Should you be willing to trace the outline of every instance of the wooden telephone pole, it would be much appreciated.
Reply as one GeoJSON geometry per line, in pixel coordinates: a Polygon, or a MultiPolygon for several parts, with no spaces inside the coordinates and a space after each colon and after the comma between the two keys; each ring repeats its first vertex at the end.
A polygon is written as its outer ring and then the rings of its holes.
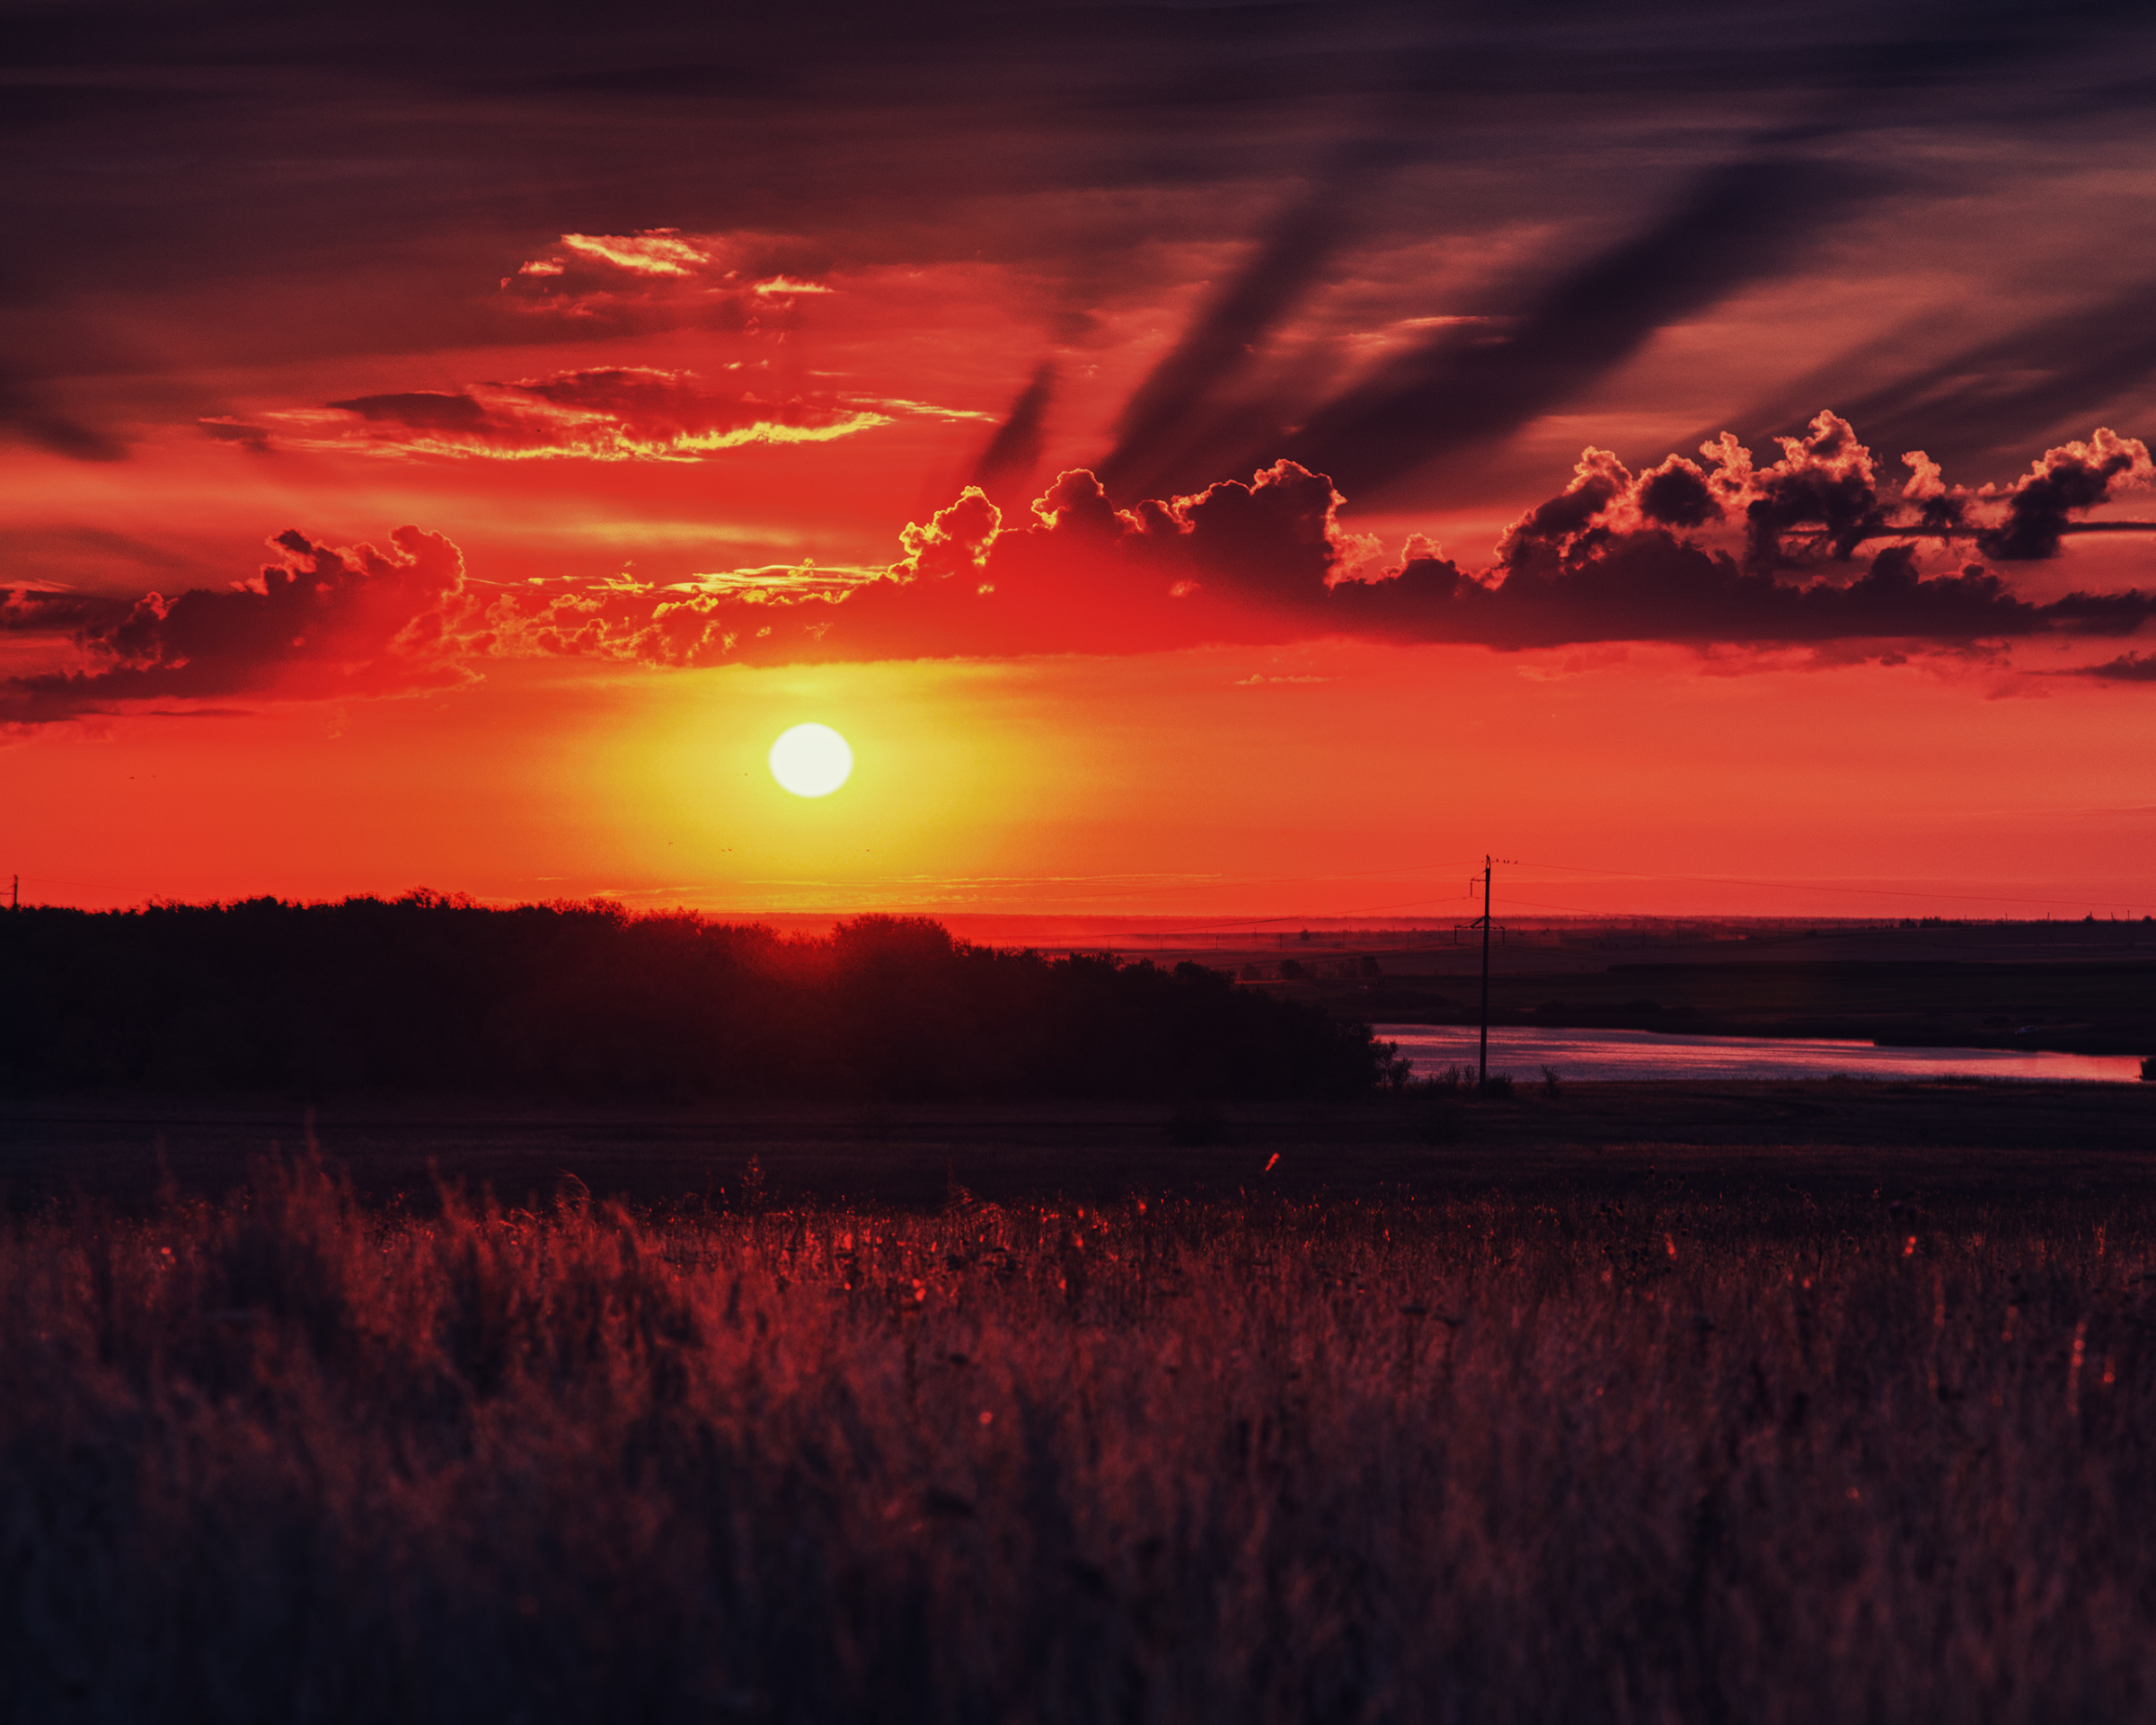
{"type": "Polygon", "coordinates": [[[1483,879],[1484,907],[1480,922],[1483,933],[1481,968],[1480,1027],[1478,1074],[1478,1090],[1486,1088],[1488,1081],[1488,1059],[1489,998],[1491,918],[1490,914],[1491,858],[1486,854],[1483,879]]]}

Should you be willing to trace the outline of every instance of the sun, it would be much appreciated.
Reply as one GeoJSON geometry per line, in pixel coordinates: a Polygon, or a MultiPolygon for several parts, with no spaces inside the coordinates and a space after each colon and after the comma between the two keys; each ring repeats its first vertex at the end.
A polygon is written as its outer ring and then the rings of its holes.
{"type": "Polygon", "coordinates": [[[850,746],[840,733],[825,724],[810,722],[793,726],[779,737],[769,752],[769,768],[779,784],[791,793],[807,799],[829,795],[846,783],[853,770],[853,757],[850,746]]]}

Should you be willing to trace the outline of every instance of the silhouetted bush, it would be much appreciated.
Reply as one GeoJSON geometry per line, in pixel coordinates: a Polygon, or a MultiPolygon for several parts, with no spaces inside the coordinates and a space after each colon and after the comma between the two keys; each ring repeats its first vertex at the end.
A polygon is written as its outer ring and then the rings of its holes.
{"type": "Polygon", "coordinates": [[[351,1089],[658,1098],[1346,1097],[1381,1084],[1392,1049],[1313,1005],[1270,997],[1203,967],[1002,951],[959,942],[928,918],[866,916],[841,923],[828,938],[792,937],[683,913],[633,916],[610,903],[484,908],[464,899],[426,894],[303,906],[272,899],[110,913],[33,908],[0,918],[0,1087],[15,1093],[94,1090],[296,1092],[312,1097],[351,1089]]]}
{"type": "Polygon", "coordinates": [[[1456,1096],[1465,1090],[1472,1088],[1475,1075],[1473,1068],[1459,1064],[1453,1064],[1434,1071],[1425,1079],[1412,1082],[1406,1087],[1444,1096],[1456,1096]]]}

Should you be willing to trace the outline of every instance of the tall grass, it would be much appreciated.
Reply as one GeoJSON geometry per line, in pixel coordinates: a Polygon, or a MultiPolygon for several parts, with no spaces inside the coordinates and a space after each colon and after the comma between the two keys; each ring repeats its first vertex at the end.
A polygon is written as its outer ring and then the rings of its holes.
{"type": "Polygon", "coordinates": [[[426,1217],[366,1211],[314,1163],[263,1167],[248,1194],[134,1220],[54,1216],[17,1225],[0,1247],[0,1710],[14,1719],[1039,1721],[2107,1720],[2146,1715],[2156,1695],[2154,1216],[1975,1207],[1946,1216],[1567,1198],[1351,1206],[951,1207],[934,1216],[795,1210],[637,1216],[571,1200],[536,1216],[455,1199],[426,1217]]]}

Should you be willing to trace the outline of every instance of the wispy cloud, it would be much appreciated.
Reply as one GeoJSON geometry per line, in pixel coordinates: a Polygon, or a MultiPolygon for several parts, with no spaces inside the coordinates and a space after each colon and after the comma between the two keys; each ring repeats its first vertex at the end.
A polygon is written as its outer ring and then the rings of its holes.
{"type": "MultiPolygon", "coordinates": [[[[624,236],[564,234],[560,240],[562,246],[574,253],[637,274],[679,278],[692,275],[711,261],[710,253],[680,238],[678,229],[660,228],[624,236]]],[[[538,261],[539,268],[528,261],[518,273],[537,274],[560,273],[560,267],[546,269],[546,261],[538,261]]]]}
{"type": "Polygon", "coordinates": [[[691,371],[616,366],[507,382],[473,384],[456,390],[381,394],[261,415],[262,447],[386,456],[515,461],[555,460],[694,462],[747,446],[827,443],[888,426],[903,418],[986,421],[985,414],[920,402],[833,392],[796,392],[781,396],[735,383],[708,380],[691,371]]]}

